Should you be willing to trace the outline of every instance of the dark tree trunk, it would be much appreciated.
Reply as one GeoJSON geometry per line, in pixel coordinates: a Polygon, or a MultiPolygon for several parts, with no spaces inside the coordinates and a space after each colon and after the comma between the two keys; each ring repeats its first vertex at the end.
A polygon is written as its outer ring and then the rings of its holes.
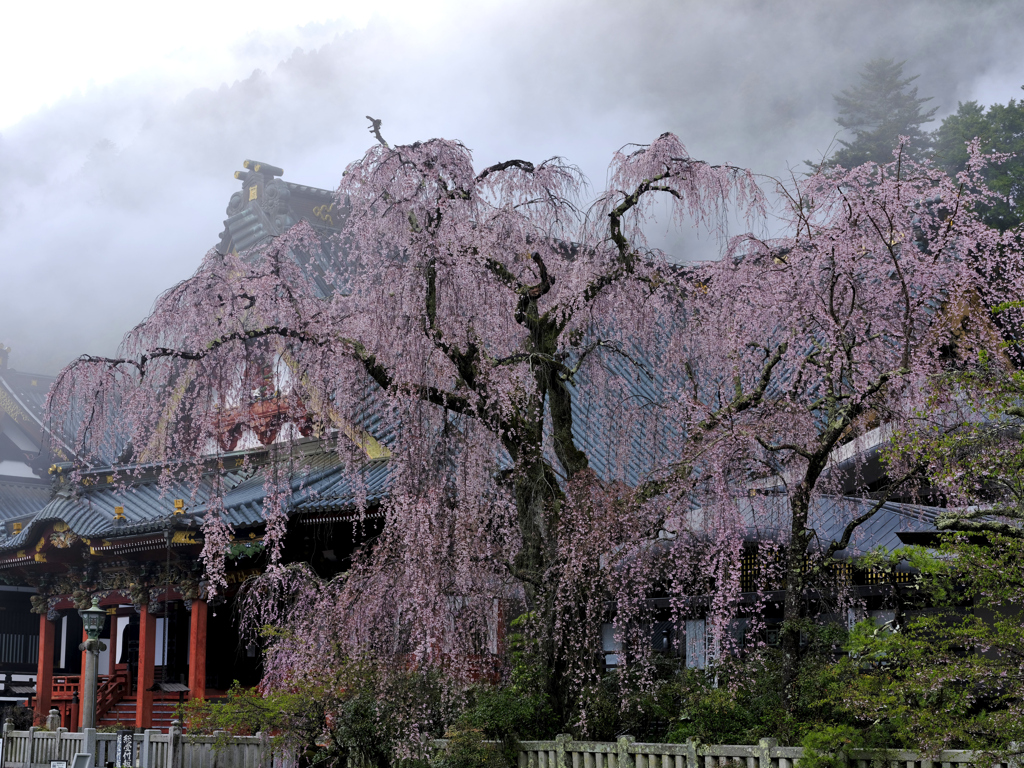
{"type": "Polygon", "coordinates": [[[826,465],[831,450],[838,438],[838,430],[834,429],[828,439],[821,441],[816,451],[807,455],[808,463],[803,479],[795,488],[790,498],[791,527],[786,562],[786,590],[784,602],[784,620],[781,641],[783,656],[782,676],[783,698],[787,710],[792,712],[795,706],[794,684],[799,668],[802,652],[800,641],[800,626],[804,613],[808,569],[807,554],[812,535],[807,526],[812,493],[826,465]]]}
{"type": "Polygon", "coordinates": [[[790,539],[786,552],[786,571],[783,628],[781,638],[781,645],[783,657],[782,674],[783,697],[787,711],[792,711],[795,705],[793,690],[801,656],[800,637],[800,623],[803,615],[806,580],[806,556],[808,541],[807,521],[810,497],[810,489],[806,481],[798,486],[791,499],[791,524],[790,539]]]}

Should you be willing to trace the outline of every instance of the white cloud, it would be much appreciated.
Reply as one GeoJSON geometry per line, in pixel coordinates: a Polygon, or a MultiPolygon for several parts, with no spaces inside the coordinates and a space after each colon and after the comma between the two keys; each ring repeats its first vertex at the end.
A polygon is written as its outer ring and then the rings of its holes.
{"type": "Polygon", "coordinates": [[[579,164],[599,187],[611,152],[629,141],[648,141],[667,129],[678,133],[694,155],[778,175],[824,152],[836,131],[831,94],[851,84],[864,61],[879,54],[906,60],[924,95],[934,95],[943,115],[968,98],[1002,102],[1019,94],[1014,63],[1024,60],[1024,21],[1018,2],[987,0],[776,2],[562,1],[335,4],[297,0],[288,3],[230,2],[157,4],[62,4],[18,8],[0,59],[12,88],[0,108],[0,237],[0,341],[13,346],[12,365],[25,370],[53,371],[80,352],[111,353],[124,331],[144,316],[158,292],[192,273],[204,252],[216,242],[236,170],[246,157],[281,165],[288,180],[329,188],[370,143],[364,114],[383,118],[385,135],[395,143],[442,135],[462,139],[484,164],[508,157],[542,158],[558,153],[579,164]]]}

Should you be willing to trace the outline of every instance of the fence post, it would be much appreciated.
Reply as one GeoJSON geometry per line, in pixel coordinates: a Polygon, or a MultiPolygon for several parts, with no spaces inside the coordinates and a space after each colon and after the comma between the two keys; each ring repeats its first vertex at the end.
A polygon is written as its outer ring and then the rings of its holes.
{"type": "Polygon", "coordinates": [[[35,733],[40,729],[34,725],[29,728],[29,736],[27,748],[26,764],[26,768],[31,768],[31,763],[36,762],[35,757],[35,733]]]}
{"type": "MultiPolygon", "coordinates": [[[[65,736],[68,731],[68,729],[64,727],[58,727],[55,733],[57,733],[53,759],[58,760],[64,759],[62,756],[62,748],[65,736]]],[[[69,757],[73,756],[74,752],[73,750],[69,756],[69,757]]],[[[69,764],[72,762],[69,758],[69,764]]]]}
{"type": "Polygon", "coordinates": [[[567,744],[573,739],[570,734],[558,734],[555,739],[556,747],[556,768],[568,768],[567,757],[567,744]]]}
{"type": "Polygon", "coordinates": [[[84,740],[84,746],[83,751],[93,756],[92,763],[93,767],[98,765],[98,760],[96,732],[96,728],[83,728],[84,740]]]}
{"type": "Polygon", "coordinates": [[[685,751],[687,766],[687,768],[699,768],[698,760],[697,747],[696,741],[692,738],[685,741],[685,751]]]}
{"type": "Polygon", "coordinates": [[[163,768],[151,765],[152,741],[152,734],[159,733],[159,729],[147,729],[144,731],[140,759],[140,768],[163,768]]]}
{"type": "Polygon", "coordinates": [[[167,755],[167,765],[160,768],[175,768],[180,762],[180,744],[182,731],[180,721],[176,719],[173,719],[169,731],[169,741],[167,755]]]}
{"type": "Polygon", "coordinates": [[[616,753],[617,761],[617,768],[632,768],[633,763],[629,755],[629,747],[635,742],[635,738],[629,735],[620,737],[617,741],[617,749],[616,753]]]}
{"type": "Polygon", "coordinates": [[[225,768],[225,764],[230,767],[231,763],[224,758],[233,750],[227,749],[222,749],[223,744],[223,740],[228,731],[222,729],[213,731],[214,742],[211,746],[210,752],[211,768],[225,768]]]}
{"type": "Polygon", "coordinates": [[[759,768],[772,768],[772,759],[771,750],[778,747],[778,741],[775,739],[767,738],[765,739],[760,739],[755,751],[759,760],[759,768]]]}

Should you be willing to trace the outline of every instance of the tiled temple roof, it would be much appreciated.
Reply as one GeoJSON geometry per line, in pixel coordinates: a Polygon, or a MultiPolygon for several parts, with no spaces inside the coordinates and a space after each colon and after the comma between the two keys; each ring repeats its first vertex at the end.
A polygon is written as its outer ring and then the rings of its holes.
{"type": "Polygon", "coordinates": [[[0,408],[7,412],[19,423],[23,422],[23,416],[27,416],[37,428],[42,428],[45,415],[45,404],[49,388],[54,381],[54,377],[24,373],[8,368],[0,368],[0,387],[3,391],[0,395],[0,408]]]}
{"type": "Polygon", "coordinates": [[[291,491],[285,506],[290,515],[329,511],[354,513],[362,503],[372,505],[386,494],[390,475],[387,459],[368,461],[353,474],[333,451],[315,451],[304,457],[294,470],[269,463],[265,452],[255,454],[256,458],[246,467],[240,455],[219,460],[223,463],[234,461],[238,468],[205,472],[198,484],[185,480],[162,480],[155,471],[128,483],[98,471],[88,473],[70,489],[68,482],[52,496],[48,482],[25,483],[36,496],[23,493],[16,502],[22,530],[15,535],[10,525],[0,537],[0,552],[23,549],[49,525],[59,521],[80,538],[118,539],[168,530],[196,530],[202,524],[217,482],[221,486],[224,520],[237,529],[263,526],[262,510],[268,473],[291,472],[287,481],[291,491]],[[176,514],[175,499],[183,499],[185,508],[176,514]],[[114,519],[117,506],[122,508],[123,519],[114,519]],[[30,498],[36,499],[32,509],[30,498]]]}
{"type": "Polygon", "coordinates": [[[0,477],[0,519],[5,521],[33,516],[45,507],[50,500],[52,493],[52,483],[47,479],[20,478],[0,477]]]}
{"type": "MultiPolygon", "coordinates": [[[[846,548],[835,555],[842,559],[859,556],[881,548],[890,552],[902,547],[908,535],[936,533],[935,521],[943,508],[889,501],[882,504],[871,517],[855,529],[846,548]]],[[[807,527],[817,533],[811,547],[824,552],[833,541],[841,541],[847,523],[871,510],[878,502],[868,498],[844,496],[819,496],[812,499],[808,516],[807,527]]],[[[784,540],[788,535],[790,523],[789,498],[785,493],[758,493],[752,496],[743,496],[736,499],[737,508],[746,527],[745,537],[748,542],[784,540]]],[[[672,538],[679,528],[697,532],[703,530],[704,520],[701,508],[695,505],[677,518],[669,521],[666,526],[668,538],[672,538]]]]}

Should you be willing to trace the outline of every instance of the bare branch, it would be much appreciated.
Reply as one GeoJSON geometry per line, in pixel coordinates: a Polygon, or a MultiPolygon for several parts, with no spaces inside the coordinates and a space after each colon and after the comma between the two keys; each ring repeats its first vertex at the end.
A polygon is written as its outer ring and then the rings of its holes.
{"type": "Polygon", "coordinates": [[[382,124],[382,120],[367,116],[366,117],[371,123],[370,131],[381,145],[386,148],[390,149],[388,144],[381,135],[380,128],[382,124]]]}
{"type": "Polygon", "coordinates": [[[493,173],[503,171],[511,167],[515,167],[532,174],[535,170],[534,164],[527,161],[517,159],[513,159],[495,164],[486,168],[477,175],[476,180],[478,182],[482,181],[488,176],[493,173]]]}
{"type": "Polygon", "coordinates": [[[848,522],[840,539],[831,542],[824,556],[824,561],[828,562],[836,552],[846,549],[856,529],[868,521],[878,513],[891,497],[892,493],[915,474],[918,468],[914,470],[887,484],[883,495],[865,512],[848,522]]]}

